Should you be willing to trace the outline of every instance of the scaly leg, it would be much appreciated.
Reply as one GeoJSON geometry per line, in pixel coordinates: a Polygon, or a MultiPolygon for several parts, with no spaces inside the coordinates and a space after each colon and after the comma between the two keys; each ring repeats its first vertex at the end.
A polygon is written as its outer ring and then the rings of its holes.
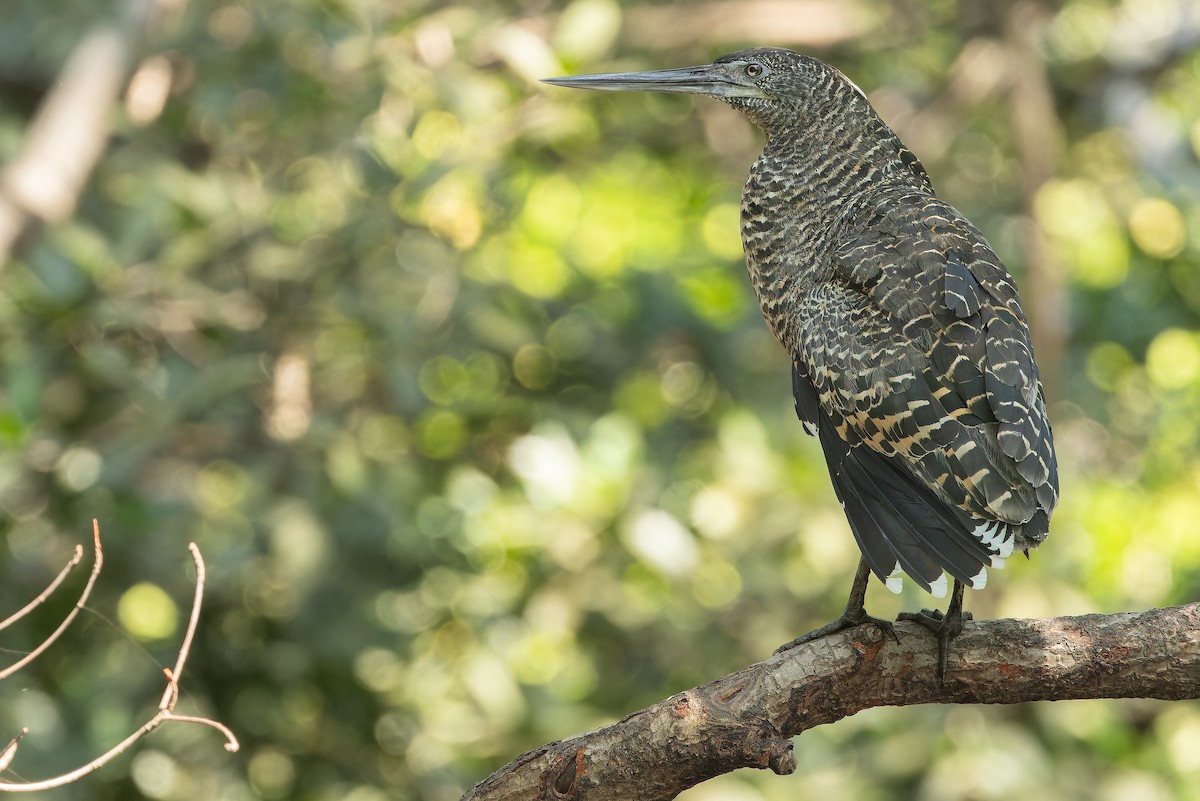
{"type": "Polygon", "coordinates": [[[945,614],[937,610],[923,610],[917,613],[902,612],[897,619],[914,622],[919,624],[933,632],[938,641],[938,685],[944,685],[947,668],[949,643],[962,632],[965,621],[973,619],[969,612],[964,613],[962,608],[965,585],[962,581],[955,579],[951,600],[945,614]]]}
{"type": "Polygon", "coordinates": [[[776,649],[776,654],[789,650],[795,647],[862,624],[867,623],[875,626],[898,642],[898,638],[891,622],[869,616],[866,612],[864,602],[871,571],[864,557],[858,567],[847,604],[841,616],[830,623],[815,630],[811,631],[776,649]]]}

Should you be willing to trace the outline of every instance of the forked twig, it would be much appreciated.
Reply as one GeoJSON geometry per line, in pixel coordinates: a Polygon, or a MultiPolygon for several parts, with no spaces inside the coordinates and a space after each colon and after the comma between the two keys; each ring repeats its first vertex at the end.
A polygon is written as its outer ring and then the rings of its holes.
{"type": "MultiPolygon", "coordinates": [[[[157,713],[138,729],[99,757],[74,770],[49,779],[30,782],[0,782],[0,792],[33,792],[64,786],[93,772],[124,752],[134,743],[168,721],[201,724],[217,730],[226,738],[225,749],[233,753],[240,747],[237,738],[230,729],[218,721],[200,716],[178,715],[174,711],[179,698],[179,685],[198,623],[202,605],[205,576],[205,568],[201,552],[194,542],[188,546],[196,568],[196,585],[189,623],[180,647],[174,669],[163,669],[167,682],[157,713]]],[[[71,621],[85,602],[102,564],[98,523],[93,521],[96,552],[96,562],[87,586],[76,607],[60,627],[32,656],[42,652],[71,621]]],[[[0,751],[0,769],[6,768],[15,755],[21,737],[27,732],[27,727],[10,744],[0,751]]],[[[70,564],[42,595],[49,596],[74,564],[70,564]]],[[[28,612],[26,608],[9,620],[14,619],[28,612]]],[[[29,662],[31,658],[27,657],[20,664],[29,662]]],[[[75,564],[82,554],[77,553],[75,564]]]]}

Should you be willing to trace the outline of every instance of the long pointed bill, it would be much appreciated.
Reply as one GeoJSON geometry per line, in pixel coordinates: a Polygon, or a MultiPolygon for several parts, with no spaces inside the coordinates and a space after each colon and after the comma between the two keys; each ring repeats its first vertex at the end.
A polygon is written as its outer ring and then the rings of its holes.
{"type": "Polygon", "coordinates": [[[731,64],[714,64],[708,65],[657,71],[584,75],[543,79],[544,83],[564,87],[614,91],[644,91],[699,94],[716,97],[755,97],[764,98],[769,96],[742,74],[731,69],[731,64]]]}

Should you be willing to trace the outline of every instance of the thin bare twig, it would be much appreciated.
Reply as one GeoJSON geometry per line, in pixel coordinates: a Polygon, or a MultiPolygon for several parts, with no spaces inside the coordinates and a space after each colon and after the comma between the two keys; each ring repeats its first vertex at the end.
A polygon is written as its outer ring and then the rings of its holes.
{"type": "Polygon", "coordinates": [[[0,752],[0,771],[6,770],[13,760],[15,756],[21,740],[29,731],[29,727],[23,727],[15,738],[0,752]]]}
{"type": "MultiPolygon", "coordinates": [[[[71,624],[86,604],[102,568],[103,558],[98,521],[93,520],[94,546],[94,564],[88,581],[74,607],[55,630],[39,645],[19,660],[0,672],[0,681],[12,675],[36,659],[50,647],[71,624]]],[[[27,614],[31,609],[43,603],[56,588],[79,560],[83,549],[77,545],[75,557],[41,595],[23,609],[6,621],[4,625],[27,614]]]]}
{"type": "Polygon", "coordinates": [[[47,600],[81,561],[83,554],[83,549],[81,545],[77,545],[73,556],[56,577],[41,593],[20,610],[1,622],[0,623],[0,632],[25,616],[47,600]]]}
{"type": "Polygon", "coordinates": [[[203,559],[198,547],[195,543],[189,543],[189,550],[193,558],[197,575],[191,614],[184,638],[181,644],[174,670],[167,673],[169,681],[160,704],[160,710],[173,710],[178,698],[178,682],[182,675],[198,623],[200,612],[202,607],[204,586],[206,577],[203,559]]]}
{"type": "MultiPolygon", "coordinates": [[[[177,715],[174,711],[179,698],[179,685],[198,623],[202,606],[205,577],[205,568],[201,552],[194,542],[189,547],[196,569],[196,586],[188,626],[181,644],[174,669],[163,669],[168,682],[156,714],[138,729],[108,751],[75,770],[44,780],[28,782],[0,782],[0,792],[33,792],[60,787],[75,781],[95,771],[126,751],[133,744],[168,721],[201,724],[219,731],[226,739],[225,748],[232,753],[239,749],[238,740],[230,729],[218,721],[200,716],[177,715]]],[[[69,623],[83,603],[99,571],[101,560],[98,523],[94,522],[97,561],[84,596],[65,624],[69,623]]],[[[28,731],[27,727],[0,755],[11,763],[20,738],[28,731]]]]}

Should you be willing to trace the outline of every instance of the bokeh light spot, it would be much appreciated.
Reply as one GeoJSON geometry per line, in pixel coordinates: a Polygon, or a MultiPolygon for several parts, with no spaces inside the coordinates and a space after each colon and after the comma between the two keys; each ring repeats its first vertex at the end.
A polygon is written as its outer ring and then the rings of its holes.
{"type": "Polygon", "coordinates": [[[448,151],[458,146],[462,136],[462,127],[457,117],[447,111],[431,110],[422,115],[412,133],[412,142],[414,147],[421,156],[431,161],[439,158],[448,151]]]}
{"type": "Polygon", "coordinates": [[[555,371],[553,358],[544,346],[532,344],[528,344],[521,347],[513,357],[513,375],[521,385],[529,389],[541,389],[549,385],[553,379],[555,371]]]}
{"type": "Polygon", "coordinates": [[[740,234],[740,208],[734,203],[722,203],[716,205],[705,214],[701,226],[703,242],[708,251],[719,258],[730,260],[742,259],[743,251],[740,234]]]}
{"type": "Polygon", "coordinates": [[[466,443],[467,433],[465,421],[456,413],[446,410],[435,410],[422,416],[416,426],[417,441],[422,452],[427,456],[437,459],[445,459],[456,455],[466,443]]]}
{"type": "Polygon", "coordinates": [[[250,759],[247,770],[252,786],[264,799],[283,798],[290,794],[296,775],[296,770],[292,759],[278,749],[264,748],[259,751],[250,759]]]}
{"type": "Polygon", "coordinates": [[[152,799],[166,799],[174,797],[177,791],[179,773],[177,764],[171,757],[157,750],[150,749],[136,754],[131,765],[131,775],[141,794],[152,799]]]}
{"type": "Polygon", "coordinates": [[[99,480],[103,464],[102,456],[94,450],[85,446],[76,446],[66,450],[59,459],[55,469],[56,476],[65,488],[71,491],[79,492],[92,486],[99,480]]]}
{"type": "Polygon", "coordinates": [[[1178,208],[1169,201],[1159,198],[1146,198],[1137,203],[1130,214],[1128,223],[1132,237],[1140,249],[1149,255],[1159,258],[1170,258],[1180,254],[1186,242],[1186,228],[1184,219],[1178,208]]]}
{"type": "Polygon", "coordinates": [[[693,577],[693,594],[697,601],[707,607],[715,609],[724,607],[736,600],[742,590],[742,579],[736,567],[725,559],[709,558],[701,561],[693,577]]]}
{"type": "Polygon", "coordinates": [[[646,510],[634,514],[623,528],[622,537],[627,547],[641,560],[669,576],[683,576],[692,573],[698,560],[698,549],[693,534],[673,516],[662,510],[646,510]]]}
{"type": "Polygon", "coordinates": [[[571,275],[570,269],[560,257],[555,249],[523,240],[516,240],[507,255],[506,267],[509,280],[514,287],[531,296],[544,299],[558,297],[568,285],[571,275]]]}
{"type": "Polygon", "coordinates": [[[1146,368],[1149,377],[1154,384],[1165,389],[1180,389],[1194,384],[1200,377],[1200,337],[1194,332],[1172,327],[1156,336],[1149,346],[1146,357],[1146,368]]]}
{"type": "Polygon", "coordinates": [[[557,51],[575,62],[587,62],[600,57],[611,49],[620,30],[622,14],[619,4],[613,0],[573,0],[559,16],[553,42],[557,51]]]}
{"type": "Polygon", "coordinates": [[[133,586],[124,593],[118,603],[117,612],[120,623],[134,638],[145,641],[159,640],[172,636],[176,630],[179,614],[175,603],[167,593],[156,585],[147,582],[143,582],[133,586]]]}

